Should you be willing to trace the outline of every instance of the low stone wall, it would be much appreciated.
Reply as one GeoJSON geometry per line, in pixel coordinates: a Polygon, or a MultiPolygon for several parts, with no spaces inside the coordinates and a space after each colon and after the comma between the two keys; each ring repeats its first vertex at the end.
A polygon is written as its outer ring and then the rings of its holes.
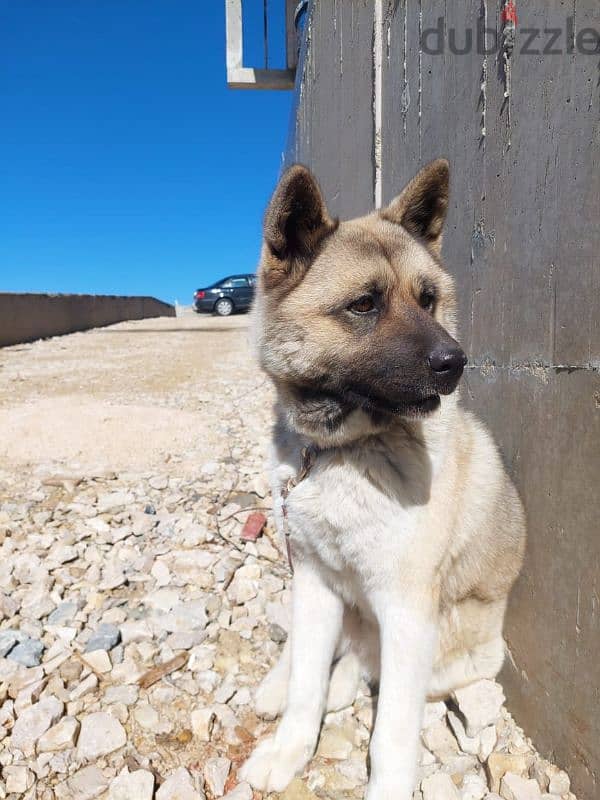
{"type": "Polygon", "coordinates": [[[164,316],[175,317],[175,307],[151,297],[96,295],[78,295],[22,294],[0,293],[0,347],[17,344],[88,329],[105,326],[123,321],[164,316]]]}

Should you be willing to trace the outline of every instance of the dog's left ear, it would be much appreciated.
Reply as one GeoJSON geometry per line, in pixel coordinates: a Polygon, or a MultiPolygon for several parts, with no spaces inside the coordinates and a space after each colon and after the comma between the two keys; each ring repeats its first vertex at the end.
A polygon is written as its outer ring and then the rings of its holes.
{"type": "Polygon", "coordinates": [[[442,231],[447,212],[449,193],[449,163],[444,159],[437,159],[424,167],[409,183],[402,192],[386,207],[379,212],[383,219],[401,225],[410,233],[422,241],[438,255],[441,249],[442,231]]]}
{"type": "Polygon", "coordinates": [[[265,248],[262,266],[262,271],[268,285],[274,285],[287,277],[297,280],[302,277],[314,259],[324,239],[337,229],[337,221],[329,216],[321,191],[313,174],[303,165],[296,164],[287,170],[282,177],[276,189],[265,214],[264,227],[264,238],[265,248]]]}

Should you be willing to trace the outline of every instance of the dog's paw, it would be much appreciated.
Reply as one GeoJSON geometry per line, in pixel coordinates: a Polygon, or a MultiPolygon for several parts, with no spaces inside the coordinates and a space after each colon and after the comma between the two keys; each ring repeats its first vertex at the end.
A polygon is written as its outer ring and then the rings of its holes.
{"type": "Polygon", "coordinates": [[[257,689],[255,695],[255,710],[257,715],[268,720],[273,720],[282,714],[285,709],[287,696],[288,681],[281,671],[276,672],[272,671],[262,682],[257,689]]]}
{"type": "Polygon", "coordinates": [[[356,656],[352,653],[348,653],[341,658],[334,667],[332,672],[327,699],[326,708],[328,712],[332,712],[339,711],[353,704],[357,693],[360,680],[360,665],[356,656]]]}
{"type": "Polygon", "coordinates": [[[308,745],[304,742],[289,740],[284,744],[277,741],[277,735],[261,742],[250,757],[241,768],[238,774],[241,780],[248,782],[255,789],[265,792],[283,792],[293,778],[304,769],[312,754],[313,745],[308,745]]]}

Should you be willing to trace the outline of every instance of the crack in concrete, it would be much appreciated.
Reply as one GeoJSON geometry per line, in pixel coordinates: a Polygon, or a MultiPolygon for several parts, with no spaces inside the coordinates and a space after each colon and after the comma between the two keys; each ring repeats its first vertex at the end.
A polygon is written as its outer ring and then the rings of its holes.
{"type": "Polygon", "coordinates": [[[558,373],[566,372],[569,373],[581,371],[600,373],[600,364],[579,364],[575,365],[563,364],[546,364],[542,362],[519,362],[507,365],[490,362],[480,362],[466,365],[465,369],[478,369],[490,371],[496,370],[519,371],[533,373],[538,370],[551,371],[558,373]]]}

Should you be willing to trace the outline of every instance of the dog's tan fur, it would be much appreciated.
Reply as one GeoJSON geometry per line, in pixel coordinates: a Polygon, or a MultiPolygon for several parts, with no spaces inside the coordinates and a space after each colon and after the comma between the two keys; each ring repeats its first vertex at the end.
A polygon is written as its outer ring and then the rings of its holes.
{"type": "Polygon", "coordinates": [[[455,386],[463,366],[449,377],[431,370],[427,354],[434,349],[457,352],[454,283],[440,262],[441,232],[448,201],[448,165],[441,159],[426,167],[386,209],[340,225],[330,218],[313,177],[301,166],[285,174],[267,212],[255,321],[259,356],[278,393],[274,448],[274,493],[299,469],[300,450],[308,443],[321,448],[313,472],[290,495],[287,508],[296,568],[291,644],[257,696],[258,709],[271,716],[286,709],[279,733],[260,747],[244,768],[246,777],[260,790],[281,790],[312,754],[326,697],[325,669],[329,672],[334,646],[344,656],[345,674],[331,682],[352,694],[359,668],[382,682],[378,721],[371,747],[373,770],[367,796],[371,800],[403,800],[413,793],[416,738],[425,695],[443,697],[457,687],[498,673],[503,659],[502,625],[508,593],[522,565],[525,533],[523,510],[487,430],[457,404],[455,386]],[[309,609],[317,596],[321,611],[339,622],[315,619],[312,640],[326,654],[321,657],[307,651],[309,609]],[[302,680],[319,699],[308,713],[302,700],[302,680]],[[403,648],[415,653],[408,663],[403,648]]]}

